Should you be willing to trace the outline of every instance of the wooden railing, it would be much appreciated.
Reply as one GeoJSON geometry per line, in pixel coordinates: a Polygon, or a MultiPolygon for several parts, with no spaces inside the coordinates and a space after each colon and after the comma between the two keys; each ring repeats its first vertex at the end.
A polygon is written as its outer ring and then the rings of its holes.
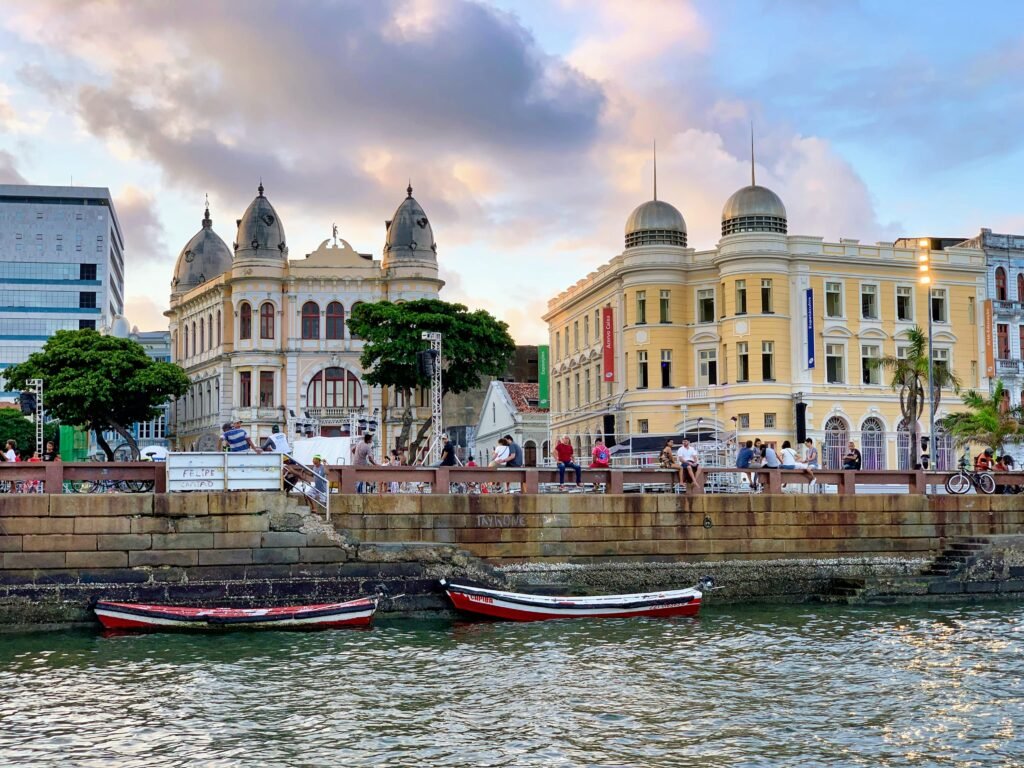
{"type": "MultiPolygon", "coordinates": [[[[0,463],[0,490],[7,492],[33,492],[60,493],[77,491],[166,493],[166,470],[163,462],[112,462],[46,463],[0,463]]],[[[493,469],[482,467],[452,467],[330,466],[327,478],[343,493],[358,493],[358,483],[421,483],[430,485],[433,494],[451,493],[451,484],[469,486],[489,483],[516,484],[524,494],[539,494],[542,485],[558,484],[558,470],[552,467],[507,469],[493,469]]],[[[814,470],[818,485],[834,486],[841,495],[854,494],[859,485],[902,485],[909,493],[924,494],[930,486],[942,486],[951,472],[877,470],[814,470]]],[[[729,481],[736,475],[746,475],[746,482],[716,483],[724,491],[757,485],[768,494],[783,493],[783,485],[808,486],[808,478],[801,470],[707,468],[696,483],[687,485],[688,493],[703,494],[709,477],[729,481]]],[[[582,469],[582,481],[589,486],[603,486],[606,493],[617,494],[638,486],[674,486],[678,478],[677,471],[657,468],[631,469],[582,469]]],[[[994,472],[997,485],[1024,486],[1024,472],[994,472]]],[[[575,483],[575,473],[567,469],[565,477],[567,486],[575,483]]]]}

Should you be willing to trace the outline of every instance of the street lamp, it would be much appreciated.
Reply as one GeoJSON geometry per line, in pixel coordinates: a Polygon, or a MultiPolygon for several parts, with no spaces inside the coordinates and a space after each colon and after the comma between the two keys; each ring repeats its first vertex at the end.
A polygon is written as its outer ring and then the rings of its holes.
{"type": "Polygon", "coordinates": [[[738,417],[734,415],[730,419],[732,422],[734,430],[734,444],[736,457],[737,457],[740,449],[739,444],[738,417]]]}
{"type": "Polygon", "coordinates": [[[928,320],[928,362],[929,436],[931,463],[937,463],[937,443],[935,439],[935,397],[933,359],[933,316],[930,284],[931,280],[930,271],[930,249],[931,241],[927,238],[921,238],[918,243],[919,249],[918,261],[919,265],[919,282],[926,287],[926,308],[928,320]]]}
{"type": "Polygon", "coordinates": [[[699,445],[701,441],[701,430],[703,419],[703,417],[697,417],[697,439],[696,441],[698,445],[699,450],[699,445]]]}

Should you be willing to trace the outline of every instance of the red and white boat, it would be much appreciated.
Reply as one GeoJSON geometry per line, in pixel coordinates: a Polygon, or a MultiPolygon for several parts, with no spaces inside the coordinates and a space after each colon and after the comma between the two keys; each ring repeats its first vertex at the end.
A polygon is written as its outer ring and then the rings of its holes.
{"type": "MultiPolygon", "coordinates": [[[[645,593],[599,596],[542,596],[494,590],[465,584],[458,584],[442,579],[440,583],[458,610],[495,618],[519,621],[529,621],[566,618],[579,618],[696,616],[701,609],[702,589],[695,588],[645,593]]],[[[712,586],[711,579],[702,579],[699,587],[706,589],[712,586]]]]}
{"type": "Polygon", "coordinates": [[[362,597],[349,602],[266,608],[229,608],[225,607],[203,608],[139,604],[98,601],[93,609],[104,628],[121,630],[160,629],[217,630],[246,629],[279,629],[308,630],[366,626],[370,624],[378,603],[378,597],[362,597]]]}

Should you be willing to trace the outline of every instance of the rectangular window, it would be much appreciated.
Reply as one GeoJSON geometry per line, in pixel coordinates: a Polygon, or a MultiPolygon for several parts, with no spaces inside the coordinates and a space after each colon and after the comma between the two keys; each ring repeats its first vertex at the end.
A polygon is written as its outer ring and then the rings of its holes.
{"type": "Polygon", "coordinates": [[[640,350],[637,352],[638,372],[638,382],[637,387],[640,389],[644,389],[648,388],[648,360],[646,350],[640,350]]]}
{"type": "Polygon", "coordinates": [[[717,350],[699,350],[699,384],[703,386],[713,385],[717,385],[717,350]]]}
{"type": "Polygon", "coordinates": [[[736,304],[735,315],[743,315],[747,313],[747,298],[746,281],[741,279],[736,281],[735,288],[735,298],[736,304]]]}
{"type": "Polygon", "coordinates": [[[573,343],[574,351],[579,351],[580,345],[579,322],[575,321],[573,324],[573,343]]]}
{"type": "MultiPolygon", "coordinates": [[[[933,370],[936,380],[940,381],[944,378],[948,377],[950,370],[950,351],[947,349],[933,349],[933,370]]],[[[948,380],[944,387],[949,388],[948,380]]]]}
{"type": "Polygon", "coordinates": [[[96,330],[96,320],[79,320],[78,323],[79,330],[85,329],[89,329],[96,330]]]}
{"type": "Polygon", "coordinates": [[[970,363],[970,374],[972,383],[977,381],[977,361],[973,359],[970,363]]]}
{"type": "Polygon", "coordinates": [[[773,304],[772,279],[761,279],[761,309],[762,313],[767,314],[773,313],[773,304]]]}
{"type": "Polygon", "coordinates": [[[825,282],[825,309],[826,317],[833,318],[843,318],[843,298],[842,283],[838,282],[825,282]]]}
{"type": "Polygon", "coordinates": [[[583,371],[584,383],[585,404],[591,404],[591,381],[589,367],[583,371]]]}
{"type": "Polygon", "coordinates": [[[578,409],[581,405],[581,395],[580,378],[580,374],[577,372],[574,377],[574,399],[575,405],[578,409]]]}
{"type": "Polygon", "coordinates": [[[861,284],[861,302],[862,318],[865,319],[877,320],[879,316],[878,311],[878,298],[877,293],[878,287],[873,284],[861,284]]]}
{"type": "Polygon", "coordinates": [[[826,344],[826,376],[827,383],[834,384],[840,384],[845,382],[845,347],[841,344],[826,344]]]}
{"type": "Polygon", "coordinates": [[[639,433],[644,434],[649,433],[649,419],[638,419],[638,427],[639,433]]]}
{"type": "Polygon", "coordinates": [[[774,370],[774,341],[762,341],[762,380],[767,381],[774,381],[775,377],[774,370]]]}
{"type": "Polygon", "coordinates": [[[556,391],[555,400],[555,408],[556,412],[562,412],[562,390],[561,383],[559,380],[556,384],[555,393],[556,391]]]}
{"type": "Polygon", "coordinates": [[[750,425],[750,417],[749,413],[739,413],[738,416],[737,426],[741,429],[749,429],[750,425]]]}
{"type": "Polygon", "coordinates": [[[259,378],[259,403],[260,407],[273,407],[275,404],[274,389],[274,381],[275,375],[273,371],[260,371],[259,378]]]}
{"type": "Polygon", "coordinates": [[[896,359],[903,360],[907,359],[909,349],[909,345],[897,345],[896,350],[896,359]]]}
{"type": "Polygon", "coordinates": [[[96,309],[96,292],[79,292],[79,308],[85,308],[96,309]]]}
{"type": "Polygon", "coordinates": [[[769,429],[774,429],[776,426],[776,414],[767,412],[764,415],[764,428],[769,429]]]}
{"type": "Polygon", "coordinates": [[[564,329],[564,356],[568,357],[570,353],[569,345],[570,346],[569,326],[567,325],[564,329]]]}
{"type": "Polygon", "coordinates": [[[862,376],[862,383],[866,385],[877,385],[881,384],[881,369],[877,362],[881,356],[881,351],[879,345],[862,345],[861,350],[862,376]]]}
{"type": "Polygon", "coordinates": [[[660,307],[660,322],[664,324],[671,323],[670,298],[670,290],[661,290],[659,299],[660,307]]]}
{"type": "Polygon", "coordinates": [[[748,342],[737,342],[737,382],[745,382],[749,381],[749,365],[748,342]]]}
{"type": "Polygon", "coordinates": [[[898,321],[913,321],[913,288],[909,286],[896,286],[896,316],[898,321]]]}
{"type": "Polygon", "coordinates": [[[931,296],[931,304],[932,318],[934,322],[944,323],[948,321],[947,308],[947,294],[946,289],[932,289],[930,294],[931,296]]]}
{"type": "Polygon", "coordinates": [[[671,356],[671,350],[661,350],[661,384],[662,388],[669,388],[672,386],[671,381],[671,369],[672,365],[671,356]]]}
{"type": "Polygon", "coordinates": [[[715,292],[713,288],[711,289],[701,289],[697,291],[698,299],[698,322],[703,323],[710,323],[715,321],[714,296],[715,292]]]}
{"type": "Polygon", "coordinates": [[[561,340],[561,336],[560,332],[556,332],[555,335],[554,347],[555,351],[556,359],[561,359],[561,348],[560,344],[561,340]]]}
{"type": "MultiPolygon", "coordinates": [[[[968,319],[970,325],[976,325],[976,312],[975,297],[969,296],[967,299],[968,319]]],[[[1020,297],[1018,300],[1024,299],[1024,297],[1020,297]]],[[[1022,347],[1022,351],[1024,351],[1024,347],[1022,347]]]]}
{"type": "Polygon", "coordinates": [[[250,371],[243,371],[239,373],[239,397],[238,399],[240,407],[251,407],[252,379],[252,375],[250,371]]]}
{"type": "Polygon", "coordinates": [[[584,339],[584,346],[589,348],[590,344],[590,329],[589,314],[583,317],[584,339]]]}
{"type": "Polygon", "coordinates": [[[636,324],[646,324],[646,291],[636,291],[636,324]]]}
{"type": "Polygon", "coordinates": [[[274,339],[274,307],[270,302],[266,302],[260,306],[260,339],[274,339]]]}
{"type": "Polygon", "coordinates": [[[1000,323],[996,325],[997,331],[997,355],[998,359],[1005,360],[1009,359],[1010,355],[1009,344],[1009,325],[1000,323]]]}
{"type": "Polygon", "coordinates": [[[595,310],[594,319],[594,325],[595,343],[603,344],[603,328],[601,320],[601,313],[599,309],[595,310]]]}

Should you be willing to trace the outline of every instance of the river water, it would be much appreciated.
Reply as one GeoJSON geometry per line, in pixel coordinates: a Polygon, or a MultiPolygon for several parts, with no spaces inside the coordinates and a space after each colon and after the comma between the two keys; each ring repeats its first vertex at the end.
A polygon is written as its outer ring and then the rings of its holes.
{"type": "Polygon", "coordinates": [[[700,619],[557,621],[529,624],[407,620],[380,621],[373,629],[310,633],[240,633],[216,636],[159,634],[105,638],[91,631],[0,636],[0,766],[600,766],[1023,766],[1024,751],[1024,605],[993,603],[955,608],[706,607],[700,619]]]}

